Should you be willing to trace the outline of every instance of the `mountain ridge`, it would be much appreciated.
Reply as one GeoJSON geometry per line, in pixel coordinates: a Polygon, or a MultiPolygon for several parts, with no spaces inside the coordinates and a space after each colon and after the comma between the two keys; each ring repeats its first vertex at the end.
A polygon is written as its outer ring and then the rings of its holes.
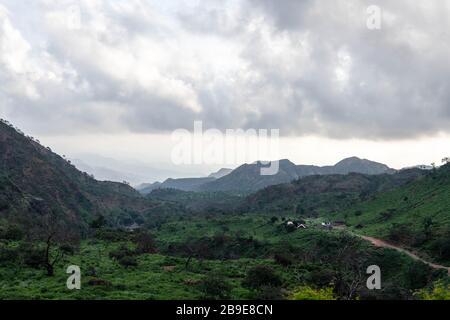
{"type": "Polygon", "coordinates": [[[156,188],[172,188],[187,191],[207,192],[224,191],[229,191],[254,192],[269,186],[288,182],[313,175],[348,174],[353,172],[364,174],[382,174],[386,173],[390,174],[397,171],[384,164],[356,157],[350,157],[340,161],[333,166],[297,165],[287,159],[283,159],[279,160],[279,171],[274,175],[261,175],[261,169],[268,166],[265,161],[257,161],[250,164],[246,163],[229,172],[225,175],[215,178],[214,173],[206,178],[198,178],[168,179],[161,184],[154,184],[140,189],[140,193],[147,194],[156,188]]]}
{"type": "Polygon", "coordinates": [[[59,221],[72,225],[80,230],[86,228],[90,222],[100,216],[104,216],[112,222],[119,225],[127,221],[142,220],[153,208],[158,207],[160,203],[146,199],[138,192],[127,184],[107,181],[98,181],[88,174],[80,171],[68,160],[52,152],[50,148],[45,147],[32,137],[25,136],[22,132],[3,120],[0,124],[0,220],[5,219],[10,222],[21,224],[34,224],[34,218],[47,215],[57,216],[59,221]]]}

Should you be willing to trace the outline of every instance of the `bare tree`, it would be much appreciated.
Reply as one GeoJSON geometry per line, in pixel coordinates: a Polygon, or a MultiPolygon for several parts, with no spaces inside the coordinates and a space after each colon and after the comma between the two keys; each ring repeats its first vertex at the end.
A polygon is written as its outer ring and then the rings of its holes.
{"type": "Polygon", "coordinates": [[[367,260],[367,254],[361,248],[361,241],[354,237],[346,236],[345,241],[342,241],[342,245],[337,252],[336,258],[337,266],[335,276],[335,289],[337,294],[344,299],[349,300],[355,299],[359,290],[364,282],[365,278],[365,263],[367,260]]]}
{"type": "Polygon", "coordinates": [[[49,212],[35,219],[34,224],[30,231],[31,240],[44,246],[44,251],[43,264],[47,271],[47,276],[53,276],[54,272],[55,266],[64,259],[67,254],[73,253],[75,247],[79,245],[80,238],[79,234],[73,224],[65,221],[60,217],[59,217],[53,212],[49,212]]]}

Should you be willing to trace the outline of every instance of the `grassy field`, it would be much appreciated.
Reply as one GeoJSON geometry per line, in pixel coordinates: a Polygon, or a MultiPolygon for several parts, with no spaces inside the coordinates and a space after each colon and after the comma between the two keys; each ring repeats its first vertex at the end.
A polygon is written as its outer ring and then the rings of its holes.
{"type": "MultiPolygon", "coordinates": [[[[136,246],[132,241],[91,239],[82,241],[78,249],[73,255],[69,255],[55,267],[55,276],[49,278],[43,268],[26,266],[19,261],[14,263],[2,263],[0,267],[0,299],[198,299],[211,298],[205,286],[206,279],[215,278],[226,285],[226,298],[232,299],[277,298],[284,299],[296,296],[304,296],[310,290],[327,293],[328,288],[335,291],[335,298],[342,298],[346,291],[346,281],[359,274],[365,274],[365,268],[371,264],[378,264],[383,270],[383,290],[375,293],[364,290],[364,275],[358,293],[361,298],[378,299],[401,299],[412,298],[414,291],[428,287],[436,280],[445,277],[440,273],[393,250],[373,248],[367,243],[349,236],[341,231],[325,231],[316,226],[321,220],[307,220],[308,230],[286,231],[285,222],[281,218],[272,222],[270,216],[250,214],[232,216],[222,215],[206,216],[200,215],[185,219],[174,217],[152,232],[156,239],[158,253],[135,255],[136,264],[126,266],[110,255],[125,246],[131,250],[136,246]],[[250,271],[257,266],[269,267],[280,281],[276,288],[269,288],[270,294],[265,289],[245,286],[250,271]],[[65,272],[68,265],[77,265],[81,267],[82,279],[81,290],[67,290],[66,283],[68,276],[65,272]],[[189,258],[189,252],[183,251],[183,244],[200,244],[208,244],[189,258]],[[342,247],[350,249],[344,252],[342,247]]],[[[18,242],[4,240],[1,247],[18,248],[18,242]]]]}

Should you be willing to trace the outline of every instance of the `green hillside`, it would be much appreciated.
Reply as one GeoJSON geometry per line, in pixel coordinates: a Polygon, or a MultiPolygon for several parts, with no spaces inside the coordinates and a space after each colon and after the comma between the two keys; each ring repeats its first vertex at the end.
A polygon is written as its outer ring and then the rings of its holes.
{"type": "Polygon", "coordinates": [[[426,174],[423,170],[414,169],[397,172],[393,174],[369,175],[354,173],[343,175],[318,175],[306,177],[297,180],[290,183],[271,186],[252,194],[246,198],[240,208],[242,212],[269,213],[280,215],[283,214],[312,217],[317,217],[327,215],[334,212],[339,212],[346,208],[350,208],[355,204],[369,198],[373,195],[380,192],[390,190],[419,178],[426,174]]]}
{"type": "Polygon", "coordinates": [[[134,223],[141,224],[153,213],[161,213],[174,211],[178,206],[166,208],[166,204],[160,201],[147,199],[131,187],[121,183],[97,181],[86,173],[80,172],[67,160],[44,147],[37,140],[26,136],[17,129],[2,121],[0,127],[0,220],[27,226],[35,224],[35,219],[47,215],[51,215],[66,224],[82,230],[86,229],[89,223],[101,216],[105,216],[111,225],[130,225],[134,223]]]}
{"type": "Polygon", "coordinates": [[[393,190],[374,195],[372,199],[358,203],[335,214],[331,215],[331,217],[345,220],[347,224],[360,233],[383,238],[393,243],[397,243],[416,249],[440,262],[450,262],[450,163],[438,169],[431,171],[425,176],[393,190]]]}

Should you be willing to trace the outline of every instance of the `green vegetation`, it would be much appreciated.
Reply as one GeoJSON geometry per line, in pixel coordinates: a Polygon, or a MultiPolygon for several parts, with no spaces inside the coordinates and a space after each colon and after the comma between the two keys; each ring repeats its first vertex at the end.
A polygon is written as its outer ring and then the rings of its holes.
{"type": "Polygon", "coordinates": [[[28,243],[24,240],[2,239],[0,243],[0,298],[5,299],[195,299],[357,299],[410,299],[418,296],[415,291],[431,287],[433,282],[446,277],[442,272],[434,271],[425,265],[393,250],[375,248],[357,238],[340,231],[327,231],[314,227],[314,220],[305,221],[312,228],[289,232],[281,218],[276,223],[268,216],[248,214],[236,216],[217,215],[206,217],[202,215],[193,216],[189,221],[181,220],[174,216],[157,228],[132,232],[102,228],[93,230],[90,237],[68,252],[54,266],[54,276],[48,276],[43,259],[42,246],[28,243]],[[365,287],[365,268],[372,264],[378,264],[383,271],[383,291],[368,291],[365,287]],[[80,265],[82,272],[82,290],[67,290],[66,285],[67,275],[64,270],[70,265],[80,265]]]}
{"type": "Polygon", "coordinates": [[[346,224],[358,232],[386,239],[391,242],[400,244],[405,247],[409,247],[419,251],[425,258],[450,265],[450,165],[448,164],[434,170],[427,175],[388,192],[383,192],[372,196],[370,200],[361,202],[330,216],[331,218],[345,220],[346,224]]]}
{"type": "MultiPolygon", "coordinates": [[[[429,171],[411,170],[375,176],[361,174],[310,176],[286,184],[271,186],[252,194],[213,192],[196,193],[173,190],[156,190],[145,197],[125,184],[98,181],[74,168],[68,161],[4,123],[0,123],[0,299],[416,299],[448,299],[448,272],[435,269],[396,250],[375,247],[354,234],[373,235],[418,251],[428,260],[450,263],[450,164],[429,171]],[[382,271],[382,290],[368,290],[366,269],[369,265],[378,265],[382,271]],[[82,274],[82,290],[69,290],[66,286],[68,265],[80,266],[82,274]],[[341,228],[322,227],[324,221],[332,221],[341,228]]],[[[293,167],[289,163],[275,179],[291,177],[293,167]]],[[[245,181],[253,181],[257,167],[251,166],[252,173],[245,181]]],[[[262,186],[273,183],[268,176],[262,186]]]]}
{"type": "Polygon", "coordinates": [[[440,280],[433,284],[433,285],[431,289],[424,289],[420,290],[415,293],[415,297],[422,300],[450,300],[450,284],[442,280],[440,280]]]}
{"type": "Polygon", "coordinates": [[[290,298],[293,300],[335,300],[333,293],[333,288],[331,287],[320,289],[316,289],[309,287],[301,287],[294,290],[290,298]]]}

